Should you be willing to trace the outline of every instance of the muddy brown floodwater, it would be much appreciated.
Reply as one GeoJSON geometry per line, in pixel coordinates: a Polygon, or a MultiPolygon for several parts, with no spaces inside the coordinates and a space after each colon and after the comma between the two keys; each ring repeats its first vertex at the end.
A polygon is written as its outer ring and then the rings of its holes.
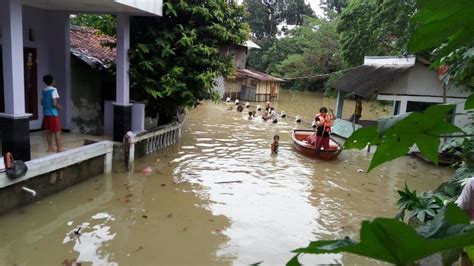
{"type": "MultiPolygon", "coordinates": [[[[132,173],[126,174],[115,170],[113,174],[94,178],[62,192],[0,217],[0,265],[60,265],[78,261],[85,265],[245,265],[263,261],[263,265],[282,265],[292,257],[291,250],[304,246],[311,240],[340,238],[347,235],[356,237],[361,221],[377,216],[392,217],[396,214],[396,189],[401,189],[405,182],[412,188],[421,191],[433,189],[454,174],[451,169],[432,166],[410,157],[403,158],[387,163],[368,174],[364,173],[370,163],[364,151],[351,150],[343,152],[338,160],[329,162],[319,161],[299,155],[292,147],[289,131],[296,126],[291,118],[273,125],[259,120],[247,120],[244,114],[226,110],[230,105],[206,103],[188,113],[186,128],[182,138],[177,144],[138,160],[132,173]],[[274,134],[280,134],[280,153],[276,156],[270,156],[270,144],[274,134]],[[151,165],[153,174],[143,175],[140,170],[151,165]],[[79,234],[73,233],[80,227],[79,234]]],[[[309,121],[321,104],[334,108],[335,99],[322,98],[321,94],[283,91],[277,109],[293,115],[300,114],[309,121]]],[[[306,264],[341,263],[348,265],[378,264],[377,262],[352,255],[301,256],[301,261],[306,264]]],[[[389,108],[364,102],[364,118],[372,118],[389,113],[389,108]]],[[[353,102],[347,100],[344,117],[348,117],[353,107],[353,102]]]]}

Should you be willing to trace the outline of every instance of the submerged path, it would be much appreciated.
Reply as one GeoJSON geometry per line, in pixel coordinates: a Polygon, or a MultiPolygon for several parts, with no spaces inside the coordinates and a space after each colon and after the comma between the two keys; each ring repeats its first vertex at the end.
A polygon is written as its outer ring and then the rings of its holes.
{"type": "MultiPolygon", "coordinates": [[[[264,261],[263,265],[280,265],[292,258],[290,251],[315,239],[330,239],[356,234],[362,220],[378,216],[394,217],[396,210],[396,189],[401,189],[405,181],[412,188],[422,191],[435,188],[442,181],[450,178],[452,170],[432,166],[408,157],[399,159],[376,169],[368,175],[358,169],[367,169],[369,160],[362,151],[344,151],[338,160],[329,162],[318,161],[300,155],[292,148],[289,132],[295,125],[292,119],[273,124],[259,120],[248,121],[244,112],[226,111],[227,105],[207,103],[189,113],[183,138],[176,144],[153,155],[138,160],[133,174],[115,172],[111,175],[93,179],[22,209],[0,217],[0,264],[57,265],[75,260],[101,265],[184,265],[242,265],[264,261]],[[274,134],[280,134],[280,154],[270,157],[270,144],[274,134]],[[148,166],[154,170],[150,175],[142,174],[141,169],[148,166]],[[80,226],[80,235],[74,234],[80,226]]],[[[310,118],[321,104],[330,105],[331,99],[318,98],[318,94],[288,93],[282,97],[276,109],[292,114],[298,114],[310,118]]],[[[375,262],[351,255],[302,256],[302,263],[317,263],[374,264],[375,262]]]]}

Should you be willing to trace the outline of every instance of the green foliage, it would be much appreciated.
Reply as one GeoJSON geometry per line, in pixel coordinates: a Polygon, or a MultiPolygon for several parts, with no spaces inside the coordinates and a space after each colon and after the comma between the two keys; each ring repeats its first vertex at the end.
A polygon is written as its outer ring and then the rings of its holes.
{"type": "Polygon", "coordinates": [[[289,82],[285,82],[284,86],[291,89],[302,90],[322,90],[329,75],[324,75],[341,69],[343,62],[338,41],[338,35],[335,28],[336,26],[336,21],[306,17],[302,26],[294,28],[288,32],[287,36],[282,38],[264,42],[260,51],[252,52],[250,56],[249,65],[256,69],[287,78],[289,82]]]}
{"type": "Polygon", "coordinates": [[[431,192],[424,192],[419,196],[417,195],[416,190],[410,191],[406,184],[403,190],[399,190],[397,191],[400,196],[399,200],[397,202],[397,206],[399,207],[400,211],[397,217],[404,221],[405,213],[408,212],[408,218],[416,217],[419,222],[423,223],[428,220],[432,219],[436,214],[439,209],[444,206],[443,199],[439,196],[431,192]]]}
{"type": "Polygon", "coordinates": [[[474,33],[474,27],[465,26],[474,24],[474,5],[472,5],[472,1],[466,0],[445,1],[441,0],[417,0],[420,9],[413,18],[413,22],[418,24],[414,33],[411,38],[408,46],[411,51],[418,52],[427,49],[433,49],[443,45],[438,51],[438,55],[443,56],[463,46],[468,46],[472,45],[474,33]]]}
{"type": "Polygon", "coordinates": [[[345,7],[347,7],[349,1],[347,0],[320,0],[320,5],[326,13],[332,12],[333,11],[337,13],[338,14],[340,14],[345,7]]]}
{"type": "MultiPolygon", "coordinates": [[[[409,226],[397,220],[377,218],[370,223],[366,221],[362,226],[358,243],[348,239],[333,241],[313,241],[307,248],[294,250],[299,254],[291,260],[291,265],[298,265],[297,256],[303,253],[314,254],[348,252],[400,265],[405,265],[437,252],[472,246],[474,241],[474,231],[465,212],[452,203],[448,203],[429,221],[415,230],[409,226]]],[[[363,148],[369,143],[379,146],[368,169],[402,155],[402,151],[416,143],[424,155],[432,161],[436,161],[436,154],[439,144],[438,135],[460,131],[460,129],[448,124],[445,120],[453,108],[448,105],[440,105],[428,108],[423,114],[412,113],[402,117],[396,117],[391,120],[384,120],[378,127],[364,128],[355,132],[346,142],[345,148],[363,148]],[[375,155],[381,150],[379,158],[375,155]],[[412,140],[406,140],[410,135],[412,140]]],[[[464,0],[449,2],[438,0],[416,0],[420,7],[414,19],[419,25],[415,33],[411,36],[410,47],[416,51],[431,48],[440,47],[436,53],[438,66],[442,55],[458,52],[464,44],[467,52],[474,41],[474,35],[471,28],[467,26],[472,24],[472,2],[464,0]]],[[[430,199],[440,195],[443,204],[457,196],[460,190],[459,184],[472,175],[474,167],[474,141],[467,139],[463,144],[463,164],[457,169],[454,180],[444,184],[434,193],[425,193],[419,197],[407,188],[399,194],[403,197],[399,203],[405,209],[417,210],[416,216],[432,216],[428,209],[435,210],[433,203],[439,205],[439,200],[430,199]],[[421,198],[426,198],[421,208],[417,208],[421,198]]],[[[461,85],[465,81],[471,81],[474,74],[473,68],[469,67],[456,69],[451,75],[464,71],[458,80],[461,85]]],[[[467,109],[473,107],[472,96],[466,104],[467,109]]],[[[462,59],[451,57],[454,64],[459,63],[462,59]]],[[[473,250],[469,248],[471,255],[473,250]]]]}
{"type": "MultiPolygon", "coordinates": [[[[447,75],[444,78],[444,82],[447,84],[452,84],[456,86],[462,87],[464,86],[468,88],[472,91],[474,91],[474,76],[471,74],[474,73],[474,47],[463,47],[456,50],[452,52],[438,60],[433,63],[434,68],[443,65],[449,66],[447,75]]],[[[436,52],[440,50],[438,49],[436,52]]]]}
{"type": "Polygon", "coordinates": [[[110,15],[106,15],[84,14],[80,14],[71,16],[70,21],[71,25],[90,27],[94,28],[98,30],[102,33],[111,36],[116,36],[116,20],[114,16],[110,15]]]}
{"type": "Polygon", "coordinates": [[[462,130],[446,121],[449,115],[454,109],[455,105],[435,105],[428,108],[424,113],[414,112],[387,118],[379,120],[378,127],[373,127],[361,128],[351,135],[345,143],[345,148],[348,149],[356,148],[360,149],[368,145],[376,145],[377,149],[371,161],[368,171],[384,163],[405,155],[415,143],[422,154],[437,165],[438,159],[438,149],[440,142],[439,137],[445,134],[459,132],[462,130]]]}
{"type": "Polygon", "coordinates": [[[338,27],[338,31],[341,35],[341,44],[344,58],[349,65],[354,66],[361,64],[365,55],[400,55],[405,52],[409,36],[413,29],[410,23],[410,17],[416,10],[415,0],[354,0],[343,10],[338,27]]]}
{"type": "Polygon", "coordinates": [[[224,0],[214,1],[202,1],[198,3],[189,3],[185,1],[167,0],[164,4],[164,17],[134,17],[131,22],[131,46],[129,55],[131,64],[130,72],[132,95],[133,99],[147,102],[147,115],[152,116],[160,115],[159,123],[166,123],[170,121],[179,109],[185,106],[193,106],[202,100],[212,98],[216,96],[212,89],[214,78],[221,74],[230,75],[233,71],[232,58],[221,57],[218,52],[219,47],[235,44],[242,44],[247,40],[249,30],[247,24],[243,22],[246,15],[245,7],[224,0]]]}
{"type": "Polygon", "coordinates": [[[437,214],[434,219],[425,225],[420,227],[416,230],[404,223],[395,219],[377,218],[370,222],[363,221],[360,233],[360,242],[357,242],[347,237],[341,240],[324,240],[311,242],[307,247],[294,250],[297,254],[290,262],[294,265],[300,265],[297,258],[300,254],[318,254],[347,252],[368,257],[398,265],[407,265],[432,254],[439,252],[463,247],[474,244],[474,235],[473,226],[469,224],[469,220],[466,213],[454,204],[450,203],[437,214]]]}

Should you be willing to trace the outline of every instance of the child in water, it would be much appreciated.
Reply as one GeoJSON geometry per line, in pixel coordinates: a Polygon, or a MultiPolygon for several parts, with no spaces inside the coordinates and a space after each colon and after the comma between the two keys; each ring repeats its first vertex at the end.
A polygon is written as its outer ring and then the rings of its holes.
{"type": "Polygon", "coordinates": [[[279,144],[279,135],[275,135],[273,138],[274,141],[273,142],[271,145],[271,152],[272,156],[274,154],[278,154],[279,144]]]}

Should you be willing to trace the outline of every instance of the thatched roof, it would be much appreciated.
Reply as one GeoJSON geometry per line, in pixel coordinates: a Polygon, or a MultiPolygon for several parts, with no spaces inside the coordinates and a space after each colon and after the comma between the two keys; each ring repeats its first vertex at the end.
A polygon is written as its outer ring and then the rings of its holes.
{"type": "Polygon", "coordinates": [[[409,70],[412,66],[386,66],[362,65],[349,70],[344,73],[342,77],[330,83],[330,87],[356,95],[363,97],[367,97],[380,91],[385,86],[394,80],[400,77],[405,72],[409,70]]]}

